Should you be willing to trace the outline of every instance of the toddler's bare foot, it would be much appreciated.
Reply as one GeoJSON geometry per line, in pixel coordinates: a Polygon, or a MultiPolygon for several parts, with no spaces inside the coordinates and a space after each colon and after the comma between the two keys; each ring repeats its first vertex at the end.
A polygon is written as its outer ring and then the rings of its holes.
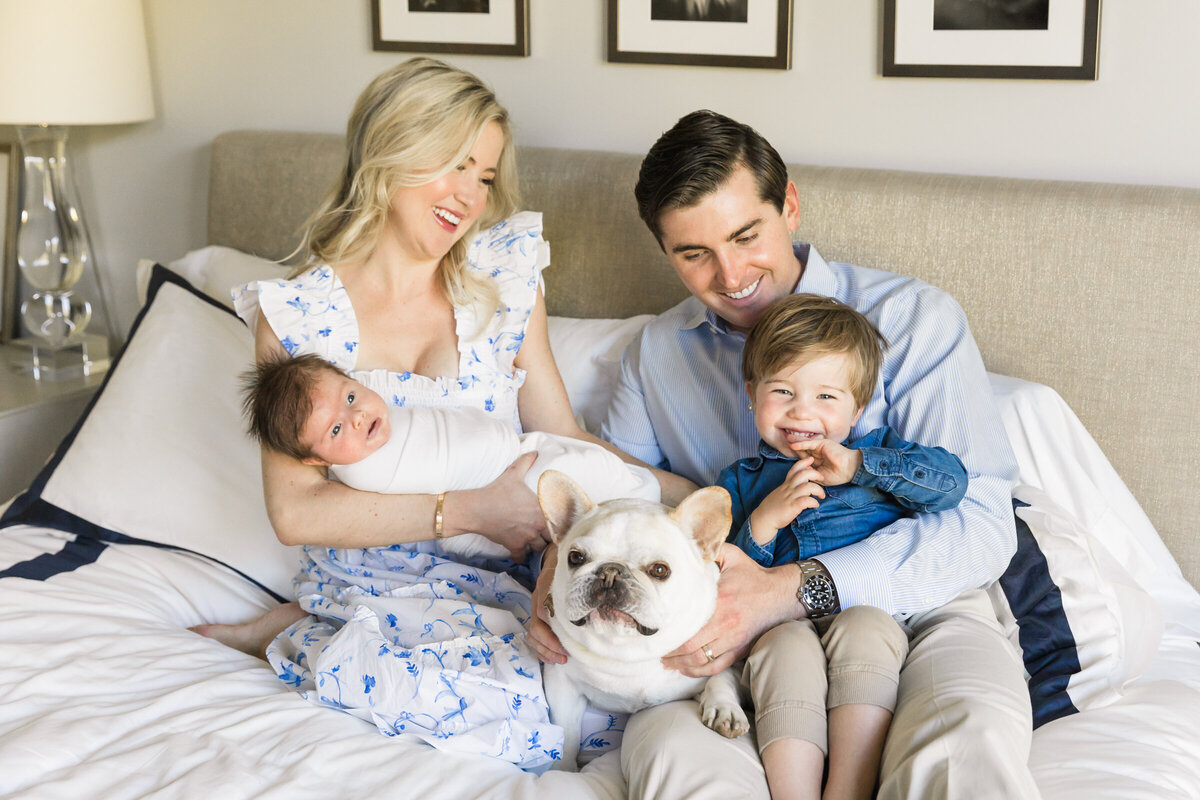
{"type": "Polygon", "coordinates": [[[274,608],[253,620],[238,624],[204,624],[190,627],[189,630],[250,655],[265,659],[267,646],[277,635],[292,624],[307,615],[295,601],[274,608]]]}

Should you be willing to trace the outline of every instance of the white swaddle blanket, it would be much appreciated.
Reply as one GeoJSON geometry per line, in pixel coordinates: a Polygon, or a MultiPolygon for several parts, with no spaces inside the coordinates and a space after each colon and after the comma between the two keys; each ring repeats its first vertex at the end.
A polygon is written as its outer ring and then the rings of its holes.
{"type": "MultiPolygon", "coordinates": [[[[425,494],[481,488],[495,480],[519,455],[537,450],[538,458],[525,476],[525,482],[536,494],[538,479],[547,468],[561,471],[575,480],[595,503],[626,496],[660,502],[660,487],[648,469],[623,463],[617,456],[597,444],[537,431],[519,435],[508,425],[475,408],[422,408],[389,406],[390,438],[376,452],[356,464],[332,466],[329,470],[343,483],[359,490],[403,494],[425,494]]],[[[462,557],[506,557],[506,549],[476,533],[442,539],[441,546],[445,552],[462,557]]]]}

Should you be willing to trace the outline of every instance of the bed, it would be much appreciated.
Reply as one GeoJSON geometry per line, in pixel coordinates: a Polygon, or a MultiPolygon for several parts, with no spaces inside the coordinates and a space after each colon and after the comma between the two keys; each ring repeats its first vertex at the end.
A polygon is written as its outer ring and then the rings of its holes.
{"type": "MultiPolygon", "coordinates": [[[[262,505],[257,450],[240,431],[236,375],[252,360],[252,336],[227,307],[229,286],[279,273],[298,226],[337,170],[341,144],[338,136],[256,131],[220,135],[210,149],[209,246],[138,265],[143,308],[101,391],[30,488],[8,503],[0,525],[0,797],[244,797],[619,798],[625,795],[616,752],[598,755],[578,774],[530,774],[498,761],[438,751],[419,741],[384,736],[358,718],[306,703],[275,678],[265,663],[188,632],[191,624],[248,620],[288,596],[296,555],[274,539],[262,505]]],[[[1200,546],[1188,523],[1200,516],[1195,449],[1178,445],[1197,441],[1195,312],[1185,293],[1170,291],[1200,264],[1200,191],[974,178],[790,165],[806,210],[799,237],[815,242],[826,257],[913,274],[954,293],[969,314],[1020,469],[1022,548],[1004,580],[989,588],[998,615],[1025,661],[1036,718],[1030,767],[1046,800],[1200,798],[1200,546]]],[[[647,317],[682,298],[682,289],[633,211],[631,191],[637,156],[525,147],[519,161],[528,207],[543,210],[553,260],[546,277],[552,341],[575,411],[595,431],[623,347],[647,317]]]]}

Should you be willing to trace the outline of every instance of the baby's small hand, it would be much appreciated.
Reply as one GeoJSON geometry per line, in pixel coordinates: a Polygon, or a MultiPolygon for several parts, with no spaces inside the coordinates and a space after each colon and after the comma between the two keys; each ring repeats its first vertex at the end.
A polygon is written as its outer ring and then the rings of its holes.
{"type": "Polygon", "coordinates": [[[812,459],[811,468],[819,474],[818,481],[827,486],[836,486],[845,484],[850,482],[862,464],[862,453],[827,439],[817,439],[796,442],[791,444],[793,451],[799,456],[806,455],[812,459]]]}

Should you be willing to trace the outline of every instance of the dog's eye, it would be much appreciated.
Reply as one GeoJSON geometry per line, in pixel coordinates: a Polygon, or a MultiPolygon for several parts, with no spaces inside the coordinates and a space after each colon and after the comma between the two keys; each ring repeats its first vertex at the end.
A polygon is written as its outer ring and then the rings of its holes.
{"type": "Polygon", "coordinates": [[[582,565],[586,562],[586,557],[581,551],[572,549],[568,554],[567,559],[568,565],[572,567],[578,567],[582,565]]]}
{"type": "Polygon", "coordinates": [[[667,579],[671,573],[670,567],[666,563],[660,562],[655,562],[646,569],[647,574],[653,579],[661,581],[667,579]]]}

